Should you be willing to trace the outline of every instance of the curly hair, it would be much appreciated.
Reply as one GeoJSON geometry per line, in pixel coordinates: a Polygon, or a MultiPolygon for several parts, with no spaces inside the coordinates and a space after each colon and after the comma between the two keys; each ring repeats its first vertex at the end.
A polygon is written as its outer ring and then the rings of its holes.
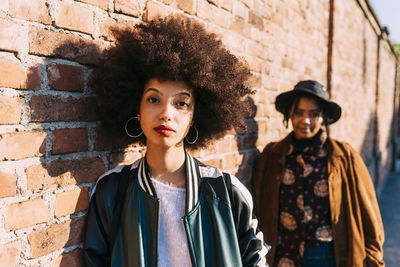
{"type": "MultiPolygon", "coordinates": [[[[140,102],[145,84],[152,78],[157,78],[161,80],[182,81],[193,89],[195,102],[194,123],[198,130],[198,140],[193,145],[186,142],[185,147],[193,149],[205,147],[210,140],[222,137],[225,133],[233,128],[245,128],[244,118],[249,113],[249,108],[243,100],[244,96],[254,93],[245,84],[251,74],[247,64],[239,59],[222,46],[222,43],[215,34],[207,33],[202,25],[193,21],[176,18],[158,18],[147,23],[139,24],[132,28],[121,30],[113,30],[116,37],[116,44],[105,51],[101,60],[94,68],[89,80],[89,86],[96,96],[98,112],[104,126],[122,133],[125,123],[129,118],[138,114],[140,102]]],[[[144,135],[132,140],[145,143],[144,135]]]]}

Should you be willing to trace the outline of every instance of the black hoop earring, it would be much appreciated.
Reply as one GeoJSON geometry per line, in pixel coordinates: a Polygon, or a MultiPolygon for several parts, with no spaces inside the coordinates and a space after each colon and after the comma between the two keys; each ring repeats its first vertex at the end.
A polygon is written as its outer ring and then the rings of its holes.
{"type": "Polygon", "coordinates": [[[142,131],[137,135],[131,135],[128,131],[128,123],[133,119],[135,119],[139,121],[137,116],[136,116],[129,118],[125,124],[125,131],[128,136],[132,138],[137,138],[143,134],[143,131],[142,131]]]}
{"type": "Polygon", "coordinates": [[[195,141],[190,141],[186,138],[188,137],[186,135],[185,139],[187,142],[187,143],[191,145],[195,143],[198,139],[198,131],[196,126],[194,125],[190,126],[193,127],[195,130],[195,136],[196,136],[194,140],[195,141]]]}

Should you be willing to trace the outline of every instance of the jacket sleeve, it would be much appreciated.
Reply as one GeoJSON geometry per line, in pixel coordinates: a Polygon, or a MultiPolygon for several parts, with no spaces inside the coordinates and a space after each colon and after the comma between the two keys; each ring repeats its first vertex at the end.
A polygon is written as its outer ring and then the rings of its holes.
{"type": "Polygon", "coordinates": [[[84,247],[84,257],[86,266],[94,266],[98,267],[105,266],[110,266],[110,259],[109,236],[110,214],[110,206],[107,195],[106,185],[106,177],[96,185],[96,190],[91,199],[87,217],[84,247]]]}
{"type": "Polygon", "coordinates": [[[243,266],[269,266],[266,262],[266,255],[270,248],[263,240],[263,233],[257,228],[258,222],[253,213],[253,201],[250,193],[244,185],[235,177],[231,175],[232,189],[231,203],[233,214],[237,229],[239,245],[243,266]]]}
{"type": "Polygon", "coordinates": [[[367,266],[384,266],[383,255],[384,229],[374,187],[368,171],[361,157],[350,145],[350,160],[352,171],[355,178],[356,184],[355,183],[359,201],[359,206],[361,213],[365,240],[366,258],[367,266]]]}

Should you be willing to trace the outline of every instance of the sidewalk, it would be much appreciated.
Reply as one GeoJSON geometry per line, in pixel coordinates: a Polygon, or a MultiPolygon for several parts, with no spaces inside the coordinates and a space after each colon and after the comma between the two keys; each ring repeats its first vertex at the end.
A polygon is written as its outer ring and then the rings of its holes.
{"type": "Polygon", "coordinates": [[[387,181],[380,195],[379,205],[381,210],[382,216],[385,232],[385,240],[383,248],[384,250],[384,259],[387,267],[395,267],[400,266],[400,173],[399,172],[391,174],[387,177],[387,181]]]}

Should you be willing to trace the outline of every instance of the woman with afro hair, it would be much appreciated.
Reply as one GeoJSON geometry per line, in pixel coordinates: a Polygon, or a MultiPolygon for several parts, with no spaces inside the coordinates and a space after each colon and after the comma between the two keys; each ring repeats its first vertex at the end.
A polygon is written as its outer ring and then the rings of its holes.
{"type": "Polygon", "coordinates": [[[253,92],[245,84],[250,75],[248,67],[223,47],[216,35],[207,33],[201,25],[189,20],[170,18],[153,20],[130,29],[116,31],[116,44],[106,51],[101,61],[92,72],[89,85],[96,95],[98,110],[104,126],[127,134],[135,142],[140,142],[146,146],[146,156],[129,165],[120,166],[105,173],[98,180],[92,192],[87,221],[84,248],[84,255],[87,266],[265,266],[268,247],[263,240],[263,235],[257,228],[257,220],[253,216],[253,205],[251,195],[238,179],[214,167],[205,165],[188,154],[187,150],[203,148],[211,141],[221,137],[232,128],[244,128],[244,115],[249,110],[242,98],[253,92]]]}

